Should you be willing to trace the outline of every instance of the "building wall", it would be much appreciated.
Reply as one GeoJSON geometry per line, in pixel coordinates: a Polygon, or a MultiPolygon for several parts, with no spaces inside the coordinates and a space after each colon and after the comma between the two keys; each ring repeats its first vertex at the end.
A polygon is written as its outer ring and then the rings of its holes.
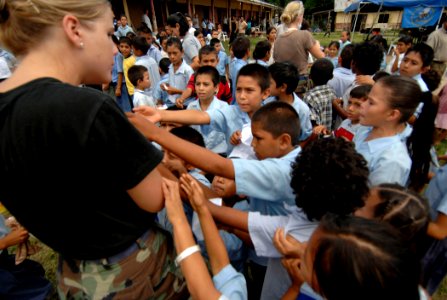
{"type": "MultiPolygon", "coordinates": [[[[401,25],[402,19],[402,15],[403,11],[384,11],[379,14],[388,14],[389,18],[387,23],[376,23],[378,19],[378,13],[360,13],[359,16],[359,20],[361,19],[360,16],[366,15],[366,20],[362,27],[366,28],[370,28],[372,26],[377,28],[388,29],[399,29],[401,25]]],[[[335,24],[335,30],[346,30],[351,28],[354,24],[351,24],[351,20],[353,15],[355,15],[355,11],[350,14],[346,14],[342,12],[338,12],[336,15],[335,24]]]]}

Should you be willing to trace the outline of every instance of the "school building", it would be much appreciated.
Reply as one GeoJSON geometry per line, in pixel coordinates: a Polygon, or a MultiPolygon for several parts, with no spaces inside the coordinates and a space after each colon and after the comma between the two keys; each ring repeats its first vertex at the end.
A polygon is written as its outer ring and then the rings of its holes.
{"type": "Polygon", "coordinates": [[[149,9],[149,15],[154,29],[165,24],[168,16],[173,13],[178,12],[187,13],[192,16],[198,15],[199,24],[205,19],[212,20],[214,24],[223,24],[225,19],[230,27],[230,21],[233,16],[238,17],[242,16],[247,19],[251,18],[260,22],[265,16],[267,24],[273,24],[275,17],[278,18],[283,8],[260,0],[143,0],[111,0],[113,11],[117,17],[123,13],[127,16],[129,22],[132,26],[137,27],[141,24],[141,18],[146,9],[149,9]]]}

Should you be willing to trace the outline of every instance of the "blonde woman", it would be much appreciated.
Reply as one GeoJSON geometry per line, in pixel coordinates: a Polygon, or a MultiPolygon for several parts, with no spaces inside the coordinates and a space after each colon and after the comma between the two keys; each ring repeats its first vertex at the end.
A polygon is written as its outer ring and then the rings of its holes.
{"type": "Polygon", "coordinates": [[[281,16],[281,21],[283,25],[278,27],[276,40],[274,45],[273,58],[275,62],[289,62],[293,64],[298,68],[300,75],[307,74],[308,62],[308,53],[312,54],[316,59],[324,57],[324,53],[320,50],[320,44],[314,39],[309,31],[305,30],[299,30],[303,21],[304,9],[303,3],[300,1],[292,1],[286,6],[282,15],[281,16]]]}
{"type": "Polygon", "coordinates": [[[114,33],[112,9],[107,0],[74,1],[70,0],[0,0],[0,42],[20,58],[21,62],[11,77],[0,84],[0,176],[2,184],[0,200],[22,225],[43,242],[59,253],[58,292],[61,299],[71,298],[94,299],[147,299],[151,298],[178,299],[186,289],[179,269],[172,264],[175,254],[168,236],[156,229],[154,222],[155,213],[163,207],[162,180],[159,172],[162,155],[130,123],[114,101],[105,94],[79,85],[110,82],[114,55],[117,50],[111,38],[114,33]]]}

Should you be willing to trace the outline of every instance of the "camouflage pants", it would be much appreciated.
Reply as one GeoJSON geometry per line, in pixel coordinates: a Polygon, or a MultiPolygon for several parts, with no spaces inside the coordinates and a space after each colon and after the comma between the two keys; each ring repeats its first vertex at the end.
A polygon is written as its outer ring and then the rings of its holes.
{"type": "Polygon", "coordinates": [[[168,299],[188,299],[186,284],[179,268],[174,266],[175,250],[170,236],[161,230],[155,229],[146,237],[138,240],[136,250],[116,262],[110,262],[106,259],[96,261],[64,259],[60,257],[58,271],[58,291],[60,299],[157,299],[161,300],[168,299]]]}

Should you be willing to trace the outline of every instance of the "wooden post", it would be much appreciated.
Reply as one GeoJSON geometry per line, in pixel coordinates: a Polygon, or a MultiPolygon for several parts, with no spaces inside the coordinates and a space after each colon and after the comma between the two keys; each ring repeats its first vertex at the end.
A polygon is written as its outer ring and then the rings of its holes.
{"type": "Polygon", "coordinates": [[[213,23],[216,24],[215,17],[215,1],[213,0],[211,0],[211,18],[213,23]]]}
{"type": "Polygon", "coordinates": [[[186,1],[188,13],[192,20],[193,17],[191,9],[191,0],[188,0],[186,1]]]}
{"type": "Polygon", "coordinates": [[[158,29],[156,16],[154,7],[153,0],[150,0],[150,2],[152,13],[153,30],[153,31],[158,33],[158,29]]]}

